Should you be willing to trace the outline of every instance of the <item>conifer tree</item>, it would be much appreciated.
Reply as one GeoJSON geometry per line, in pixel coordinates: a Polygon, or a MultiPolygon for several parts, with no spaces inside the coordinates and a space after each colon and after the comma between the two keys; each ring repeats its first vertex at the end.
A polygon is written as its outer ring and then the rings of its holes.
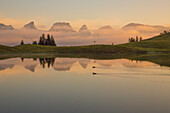
{"type": "Polygon", "coordinates": [[[38,45],[45,45],[45,35],[44,32],[40,38],[38,45]]]}
{"type": "Polygon", "coordinates": [[[136,36],[136,42],[140,41],[139,40],[138,36],[136,36]]]}
{"type": "Polygon", "coordinates": [[[37,41],[33,41],[32,45],[33,43],[33,45],[37,45],[37,41]]]}
{"type": "Polygon", "coordinates": [[[141,42],[143,40],[141,36],[140,39],[141,42]]]}
{"type": "Polygon", "coordinates": [[[52,34],[51,37],[51,44],[52,46],[56,46],[55,40],[54,39],[52,34]]]}
{"type": "Polygon", "coordinates": [[[20,45],[24,45],[24,41],[22,40],[20,44],[20,45]]]}
{"type": "Polygon", "coordinates": [[[49,34],[48,33],[47,38],[45,42],[45,45],[51,45],[51,39],[49,34]]]}
{"type": "Polygon", "coordinates": [[[128,41],[131,42],[131,38],[130,37],[128,41]]]}

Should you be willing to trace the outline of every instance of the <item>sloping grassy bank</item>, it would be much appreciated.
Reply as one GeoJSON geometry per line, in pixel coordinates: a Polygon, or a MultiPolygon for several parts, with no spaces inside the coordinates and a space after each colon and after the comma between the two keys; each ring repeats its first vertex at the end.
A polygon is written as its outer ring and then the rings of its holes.
{"type": "Polygon", "coordinates": [[[170,33],[166,34],[158,36],[139,42],[135,42],[123,44],[113,46],[111,45],[97,45],[81,46],[63,47],[46,46],[38,45],[21,45],[13,47],[4,46],[0,46],[0,52],[1,54],[6,53],[50,53],[48,52],[55,53],[83,53],[102,54],[100,53],[109,54],[116,54],[123,53],[121,54],[130,53],[155,53],[153,52],[169,53],[170,51],[170,33]]]}
{"type": "Polygon", "coordinates": [[[170,52],[170,33],[167,33],[167,34],[156,36],[152,38],[147,39],[140,42],[136,42],[124,44],[118,45],[118,46],[134,49],[136,49],[140,51],[141,49],[141,51],[154,52],[170,52]]]}

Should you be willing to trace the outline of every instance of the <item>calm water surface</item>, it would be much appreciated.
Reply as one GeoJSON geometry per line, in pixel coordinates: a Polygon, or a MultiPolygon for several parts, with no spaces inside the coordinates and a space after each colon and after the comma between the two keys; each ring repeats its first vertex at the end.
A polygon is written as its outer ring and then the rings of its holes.
{"type": "Polygon", "coordinates": [[[157,64],[145,61],[141,62],[133,61],[133,62],[125,59],[109,60],[95,60],[89,59],[67,58],[61,58],[31,59],[11,58],[13,59],[0,60],[0,113],[170,113],[170,67],[162,67],[157,64]]]}

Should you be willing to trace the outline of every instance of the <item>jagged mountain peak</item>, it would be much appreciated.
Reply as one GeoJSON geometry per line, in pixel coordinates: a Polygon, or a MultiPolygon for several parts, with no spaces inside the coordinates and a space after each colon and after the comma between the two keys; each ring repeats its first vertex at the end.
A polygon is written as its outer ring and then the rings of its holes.
{"type": "Polygon", "coordinates": [[[79,33],[80,32],[88,30],[87,26],[86,25],[82,25],[83,26],[79,29],[79,33]]]}
{"type": "Polygon", "coordinates": [[[88,29],[86,25],[82,25],[83,26],[79,29],[79,33],[82,35],[89,36],[93,35],[92,34],[88,29]]]}
{"type": "Polygon", "coordinates": [[[11,25],[6,25],[2,23],[0,23],[0,30],[14,30],[13,26],[11,25]]]}
{"type": "Polygon", "coordinates": [[[54,23],[54,25],[65,26],[70,26],[71,27],[70,23],[64,22],[56,22],[58,23],[54,23]]]}
{"type": "Polygon", "coordinates": [[[25,29],[37,29],[35,26],[35,25],[34,21],[31,22],[25,25],[24,26],[25,29]]]}
{"type": "Polygon", "coordinates": [[[56,31],[69,32],[74,32],[74,31],[71,26],[70,23],[64,22],[57,22],[56,24],[55,22],[49,31],[56,31]]]}

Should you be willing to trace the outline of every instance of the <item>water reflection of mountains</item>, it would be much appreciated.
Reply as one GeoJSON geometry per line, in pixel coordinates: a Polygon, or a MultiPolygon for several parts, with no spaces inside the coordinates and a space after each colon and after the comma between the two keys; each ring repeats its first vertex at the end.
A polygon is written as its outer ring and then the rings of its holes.
{"type": "Polygon", "coordinates": [[[38,58],[41,66],[44,68],[47,66],[48,68],[53,67],[55,70],[60,71],[66,71],[70,70],[71,67],[74,63],[79,62],[80,65],[84,68],[86,68],[88,64],[90,61],[89,59],[82,59],[68,58],[62,58],[64,59],[60,58],[38,58]]]}
{"type": "Polygon", "coordinates": [[[53,68],[58,71],[69,71],[73,64],[77,62],[85,69],[90,61],[89,59],[85,59],[69,58],[36,58],[30,59],[20,58],[22,59],[16,58],[12,58],[14,59],[1,60],[0,63],[0,70],[4,70],[8,68],[12,69],[15,65],[20,65],[25,67],[25,69],[27,69],[33,72],[34,72],[36,67],[39,65],[43,68],[53,68]]]}
{"type": "Polygon", "coordinates": [[[12,59],[0,60],[0,70],[4,70],[8,68],[11,69],[15,66],[18,65],[24,67],[24,68],[33,72],[35,72],[36,67],[39,66],[43,68],[52,68],[57,71],[69,71],[72,67],[76,66],[73,64],[77,63],[78,65],[79,66],[75,68],[77,69],[78,71],[80,67],[81,68],[86,69],[88,65],[92,66],[90,68],[97,65],[97,66],[106,67],[118,67],[116,66],[123,67],[141,67],[156,66],[160,66],[157,64],[145,61],[135,61],[125,59],[121,59],[105,60],[95,60],[95,63],[94,60],[81,58],[10,58],[12,59]]]}

